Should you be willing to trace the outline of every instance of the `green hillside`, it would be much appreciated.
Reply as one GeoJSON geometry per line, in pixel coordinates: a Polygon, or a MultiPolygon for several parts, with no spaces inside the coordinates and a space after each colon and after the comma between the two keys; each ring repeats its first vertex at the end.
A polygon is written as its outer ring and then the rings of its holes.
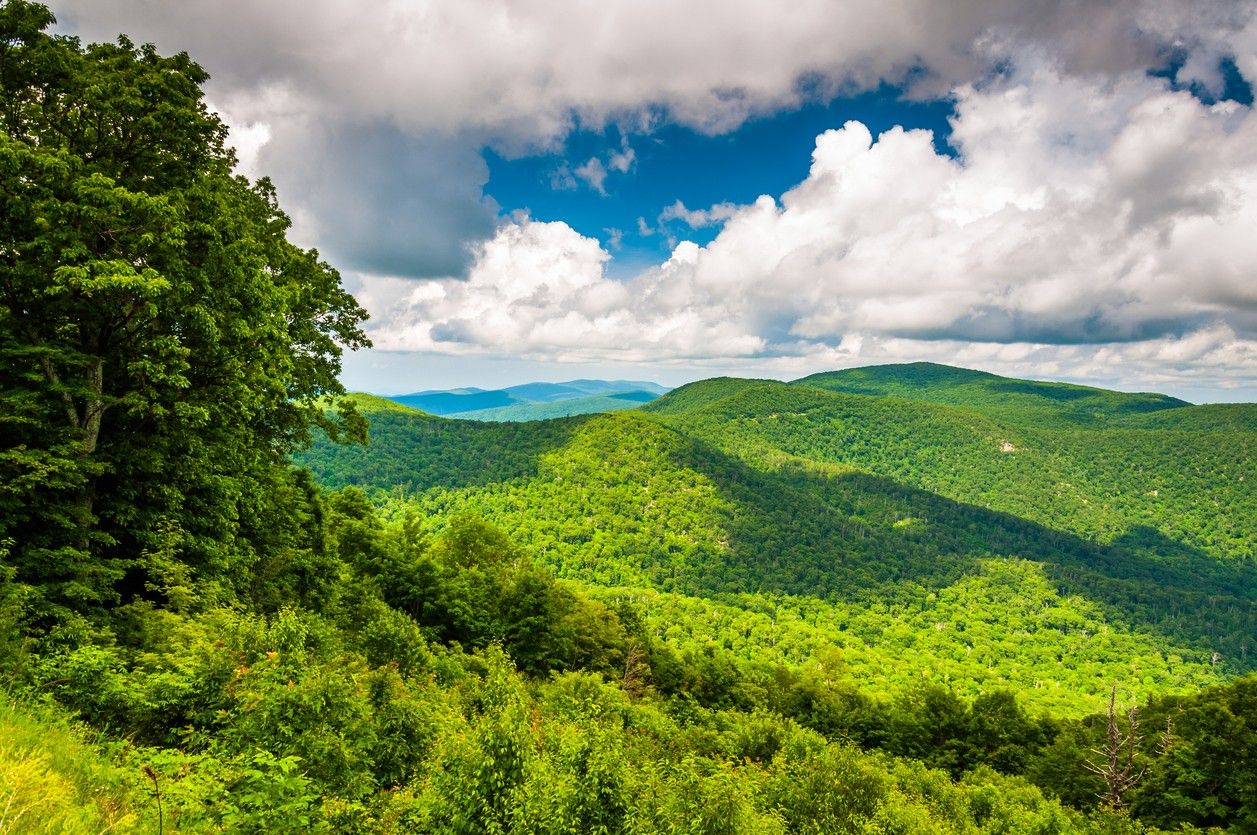
{"type": "Polygon", "coordinates": [[[540,454],[564,443],[583,417],[532,424],[512,423],[485,423],[436,417],[383,398],[354,393],[350,398],[370,422],[370,445],[335,445],[323,439],[297,457],[323,484],[339,486],[359,485],[385,489],[424,490],[435,486],[450,487],[504,482],[536,472],[540,454]]]}
{"type": "MultiPolygon", "coordinates": [[[[270,180],[242,178],[224,126],[202,95],[208,74],[190,58],[122,37],[107,45],[53,33],[53,12],[27,0],[0,0],[0,253],[0,832],[747,835],[858,833],[1117,833],[1257,831],[1257,676],[1251,407],[1189,407],[1172,399],[1009,380],[936,366],[860,370],[795,384],[723,379],[690,385],[642,409],[520,423],[453,420],[342,389],[343,352],[369,346],[364,311],[317,252],[296,246],[270,180]]],[[[435,409],[616,394],[637,403],[634,381],[579,381],[414,394],[435,409]]]]}
{"type": "Polygon", "coordinates": [[[1257,405],[1248,403],[1199,405],[1129,416],[1123,420],[1124,425],[1135,428],[1162,429],[1189,431],[1222,431],[1257,432],[1257,405]]]}
{"type": "Polygon", "coordinates": [[[820,373],[797,380],[796,384],[844,393],[902,397],[965,407],[986,413],[1059,423],[1102,424],[1130,415],[1188,406],[1185,401],[1159,394],[1130,394],[1064,383],[1011,379],[984,372],[924,362],[876,366],[820,373]]]}
{"type": "MultiPolygon", "coordinates": [[[[687,385],[646,408],[669,424],[743,458],[774,466],[793,460],[807,466],[852,466],[954,499],[1009,513],[1058,530],[1107,542],[1153,534],[1178,545],[1225,558],[1251,559],[1257,555],[1257,493],[1245,486],[1257,460],[1257,433],[1244,429],[1219,429],[1211,418],[1189,428],[1193,414],[1214,415],[1208,407],[1183,407],[1135,417],[1176,428],[1132,429],[1127,424],[1099,429],[1041,417],[1042,409],[972,409],[933,402],[944,397],[932,388],[926,401],[831,392],[796,384],[718,380],[687,385]]],[[[1227,408],[1224,415],[1242,414],[1241,409],[1227,408]]],[[[1116,394],[1108,399],[1120,403],[1125,396],[1116,394]]]]}
{"type": "MultiPolygon", "coordinates": [[[[1252,668],[1246,646],[1257,625],[1257,577],[1246,554],[1254,540],[1251,490],[1216,490],[1213,502],[1236,509],[1226,520],[1198,505],[1191,484],[1240,476],[1245,461],[1208,455],[1179,434],[1125,430],[1031,432],[955,406],[831,392],[764,381],[713,380],[682,387],[640,412],[511,427],[444,421],[423,416],[372,416],[372,446],[350,451],[317,446],[307,459],[328,485],[359,484],[385,493],[402,482],[411,486],[410,498],[390,500],[391,514],[410,506],[429,519],[470,510],[487,518],[563,577],[598,586],[658,590],[701,610],[718,598],[736,611],[809,611],[815,626],[796,662],[827,643],[845,648],[853,675],[877,691],[896,692],[923,674],[943,676],[962,692],[977,693],[998,683],[1023,689],[1029,702],[1064,711],[1098,707],[1108,680],[1120,677],[1141,693],[1197,685],[1252,668]],[[497,481],[446,463],[448,448],[496,449],[497,481]],[[1154,498],[1128,471],[1130,456],[1145,456],[1141,479],[1152,477],[1167,495],[1154,498]],[[1020,635],[1032,635],[1042,655],[1028,664],[1020,635]],[[984,613],[960,632],[950,626],[964,610],[984,613]],[[1187,460],[1201,467],[1184,474],[1170,464],[1187,460]],[[403,481],[394,472],[403,469],[429,476],[403,481]]],[[[692,613],[677,619],[662,605],[645,616],[662,624],[696,622],[692,613]]],[[[743,654],[765,651],[752,640],[743,654]]]]}

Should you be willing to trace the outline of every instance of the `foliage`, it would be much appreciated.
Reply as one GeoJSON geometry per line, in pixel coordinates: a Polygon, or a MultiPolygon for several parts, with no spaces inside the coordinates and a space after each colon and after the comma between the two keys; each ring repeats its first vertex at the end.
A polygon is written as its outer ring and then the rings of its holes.
{"type": "MultiPolygon", "coordinates": [[[[1108,543],[1006,513],[990,511],[854,468],[904,460],[926,474],[965,476],[965,466],[1003,467],[1011,496],[1026,496],[1045,480],[1043,462],[1011,460],[997,449],[1003,431],[978,416],[928,404],[919,409],[778,384],[714,381],[726,395],[692,399],[706,384],[685,387],[659,401],[664,409],[674,396],[692,400],[663,424],[648,415],[606,415],[573,423],[549,451],[510,446],[511,436],[494,434],[503,462],[517,454],[530,465],[491,485],[444,478],[418,496],[376,490],[388,513],[436,517],[469,509],[490,519],[562,577],[627,590],[652,588],[700,600],[677,612],[667,598],[647,596],[646,616],[668,628],[707,634],[720,629],[739,651],[806,660],[811,650],[787,650],[801,643],[842,645],[859,680],[887,691],[913,685],[924,670],[973,696],[993,686],[1012,686],[1043,707],[1096,710],[1113,679],[1131,680],[1139,693],[1195,687],[1253,667],[1246,646],[1257,624],[1252,599],[1257,580],[1252,568],[1236,559],[1220,559],[1142,526],[1108,543]],[[759,438],[798,452],[769,455],[759,438]],[[713,597],[748,614],[714,608],[713,597]],[[984,427],[975,442],[971,426],[984,427]]],[[[433,418],[389,412],[390,424],[372,411],[373,445],[350,451],[353,460],[386,460],[375,448],[391,449],[401,438],[411,445],[407,459],[419,473],[441,466],[448,449],[420,441],[433,418]]],[[[1212,494],[1242,509],[1253,497],[1234,481],[1212,494]]],[[[1251,536],[1251,517],[1238,512],[1230,521],[1241,540],[1251,536]]],[[[337,451],[319,445],[321,459],[338,464],[337,451]]],[[[1193,477],[1219,477],[1218,463],[1193,477]]],[[[323,476],[334,484],[341,469],[332,467],[323,476]]],[[[961,484],[980,485],[982,472],[961,484]]],[[[476,424],[455,424],[471,435],[476,424]]],[[[1178,524],[1191,517],[1180,508],[1178,524]]]]}
{"type": "Polygon", "coordinates": [[[243,569],[268,554],[259,532],[302,525],[267,496],[271,487],[289,477],[282,457],[307,441],[311,424],[337,434],[354,426],[351,413],[337,420],[325,415],[321,397],[342,391],[336,378],[342,346],[363,346],[362,310],[340,286],[336,270],[284,239],[288,224],[267,181],[251,184],[231,173],[235,158],[224,143],[226,128],[206,109],[200,88],[207,74],[185,54],[166,57],[126,40],[84,47],[75,39],[43,32],[54,21],[46,7],[10,0],[0,7],[0,398],[0,537],[14,538],[10,551],[20,581],[32,589],[31,612],[46,624],[137,597],[164,598],[174,585],[210,599],[230,600],[243,569]],[[172,554],[183,567],[171,577],[172,554]]]}
{"type": "Polygon", "coordinates": [[[51,13],[23,0],[0,4],[0,354],[0,828],[17,831],[594,833],[975,832],[1141,832],[1147,827],[1257,828],[1257,683],[1249,643],[1256,629],[1251,412],[926,366],[855,370],[789,384],[719,379],[684,387],[639,411],[513,425],[437,419],[366,395],[343,399],[335,378],[341,349],[363,344],[360,310],[317,254],[292,247],[270,185],[235,177],[223,127],[202,103],[203,71],[187,56],[48,35],[51,13]],[[1120,793],[1087,766],[1107,743],[1121,761],[1120,793]],[[334,446],[357,432],[359,409],[372,420],[369,446],[334,446]],[[316,426],[317,444],[289,464],[316,426]]]}
{"type": "Polygon", "coordinates": [[[0,692],[0,832],[32,832],[133,831],[144,806],[142,791],[131,776],[92,744],[93,740],[45,706],[22,704],[0,692]]]}
{"type": "Polygon", "coordinates": [[[383,488],[416,489],[435,485],[452,487],[501,482],[536,472],[539,455],[563,443],[586,418],[578,417],[535,424],[481,423],[428,416],[390,401],[363,395],[352,395],[352,399],[371,419],[371,446],[343,447],[321,439],[297,457],[298,463],[309,469],[322,484],[330,486],[374,486],[383,488]]]}

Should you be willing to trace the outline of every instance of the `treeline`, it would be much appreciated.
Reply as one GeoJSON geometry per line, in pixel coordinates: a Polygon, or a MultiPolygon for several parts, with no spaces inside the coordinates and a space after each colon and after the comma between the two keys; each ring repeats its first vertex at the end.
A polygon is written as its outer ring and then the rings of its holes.
{"type": "MultiPolygon", "coordinates": [[[[561,577],[611,587],[651,588],[696,597],[782,596],[819,598],[850,632],[910,656],[915,649],[880,637],[889,626],[886,611],[934,625],[923,617],[941,598],[962,591],[984,612],[961,633],[955,629],[913,638],[963,662],[944,668],[968,679],[964,661],[976,650],[1010,644],[1032,658],[1024,677],[1067,684],[1079,708],[1099,704],[1093,665],[1129,670],[1132,659],[1140,659],[1139,690],[1190,685],[1252,669],[1257,659],[1247,646],[1257,625],[1257,571],[1243,563],[1219,561],[1147,529],[1131,531],[1121,542],[1102,543],[845,467],[799,457],[760,464],[644,415],[603,415],[563,425],[563,437],[547,448],[521,444],[494,426],[497,460],[516,462],[515,475],[490,484],[461,480],[458,469],[443,470],[446,434],[438,445],[427,433],[433,420],[416,414],[371,412],[372,442],[346,459],[393,462],[392,450],[403,443],[416,470],[446,473],[422,492],[387,489],[387,482],[367,483],[374,496],[386,498],[391,512],[413,511],[437,520],[465,510],[489,519],[561,577]],[[1022,600],[981,579],[1010,558],[1034,561],[1055,591],[1041,602],[1052,611],[1022,611],[1022,600]]],[[[476,437],[478,424],[439,421],[439,432],[476,437]]],[[[728,424],[724,447],[743,437],[736,421],[728,424]]],[[[336,450],[319,443],[316,458],[338,462],[336,450]]]]}
{"type": "MultiPolygon", "coordinates": [[[[1252,680],[1079,721],[1030,711],[1034,691],[984,687],[969,665],[961,683],[871,690],[855,683],[839,632],[927,647],[923,631],[989,666],[1035,629],[1033,674],[1049,678],[1077,666],[1093,699],[1128,646],[1153,658],[1138,692],[1223,678],[1231,660],[1195,662],[1160,651],[1230,649],[1251,623],[1251,574],[1223,565],[1188,577],[1161,541],[1116,550],[860,473],[838,459],[796,455],[734,426],[735,450],[640,414],[468,431],[468,424],[433,422],[415,439],[381,431],[412,421],[401,409],[375,419],[375,443],[341,458],[322,445],[308,459],[329,482],[354,471],[383,492],[411,483],[385,502],[354,489],[327,493],[289,457],[319,431],[333,441],[363,437],[362,399],[345,398],[337,379],[342,349],[364,345],[363,312],[317,253],[292,246],[272,187],[236,176],[225,128],[203,102],[204,70],[188,57],[129,42],[93,46],[49,32],[54,16],[35,2],[0,2],[0,720],[0,828],[7,831],[505,833],[1139,832],[1148,825],[1250,827],[1253,814],[1252,680]],[[777,615],[811,620],[810,645],[775,646],[777,615]],[[637,605],[649,587],[677,592],[661,608],[637,605]],[[685,624],[665,620],[693,605],[685,624]]],[[[915,466],[901,444],[886,454],[915,466]]]]}
{"type": "Polygon", "coordinates": [[[116,640],[78,645],[30,644],[5,660],[14,691],[49,698],[115,740],[102,750],[114,780],[97,812],[122,829],[152,820],[160,796],[169,831],[238,830],[605,832],[857,832],[872,827],[940,831],[1120,831],[1122,827],[1245,826],[1254,812],[1257,679],[1139,706],[1134,734],[1127,716],[1117,718],[1140,776],[1117,799],[1125,817],[1106,810],[1104,778],[1093,771],[1108,743],[1108,717],[1066,720],[1030,715],[1009,690],[963,699],[942,685],[920,687],[891,698],[872,697],[853,685],[836,650],[795,666],[749,662],[718,648],[675,647],[652,631],[630,604],[606,605],[559,581],[484,521],[466,516],[451,520],[434,538],[414,516],[385,521],[353,490],[328,497],[324,559],[285,570],[293,598],[254,601],[253,612],[197,606],[185,613],[135,604],[116,614],[116,640]]]}

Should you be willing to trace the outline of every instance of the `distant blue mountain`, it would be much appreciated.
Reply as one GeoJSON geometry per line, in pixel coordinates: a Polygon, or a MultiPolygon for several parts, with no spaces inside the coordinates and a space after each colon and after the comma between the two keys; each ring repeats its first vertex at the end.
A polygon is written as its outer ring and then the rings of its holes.
{"type": "Polygon", "coordinates": [[[459,392],[455,391],[436,391],[393,396],[388,399],[435,415],[446,415],[466,411],[506,406],[521,402],[503,390],[493,391],[459,392]]]}
{"type": "Polygon", "coordinates": [[[462,388],[443,390],[426,390],[402,396],[417,396],[437,394],[472,394],[486,391],[487,390],[475,387],[466,387],[462,388]]]}
{"type": "Polygon", "coordinates": [[[618,392],[605,395],[612,399],[639,402],[650,402],[660,396],[648,391],[640,390],[633,390],[635,391],[618,392]]]}
{"type": "Polygon", "coordinates": [[[501,390],[520,402],[554,402],[584,396],[586,392],[566,384],[538,382],[509,387],[501,390]]]}
{"type": "Polygon", "coordinates": [[[533,382],[495,390],[487,390],[471,387],[446,390],[431,390],[387,397],[392,401],[433,414],[443,416],[457,416],[464,413],[535,404],[558,404],[566,401],[583,400],[581,407],[592,407],[600,396],[638,403],[648,402],[667,392],[668,388],[646,381],[614,380],[610,381],[582,379],[559,383],[533,382]]]}
{"type": "Polygon", "coordinates": [[[621,392],[642,391],[649,392],[660,396],[671,390],[652,382],[628,380],[615,380],[611,381],[599,380],[581,379],[566,382],[559,385],[577,389],[586,394],[605,394],[621,392]]]}

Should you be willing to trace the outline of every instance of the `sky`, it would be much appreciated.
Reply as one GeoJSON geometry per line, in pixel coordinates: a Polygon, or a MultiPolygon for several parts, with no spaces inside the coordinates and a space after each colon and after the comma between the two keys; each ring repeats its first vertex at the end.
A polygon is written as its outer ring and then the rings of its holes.
{"type": "Polygon", "coordinates": [[[647,379],[670,385],[719,374],[790,379],[820,370],[926,359],[1011,375],[1171,393],[1198,402],[1257,401],[1257,129],[1252,92],[1257,76],[1257,0],[954,0],[800,0],[786,6],[754,0],[389,0],[369,7],[343,0],[53,0],[61,31],[100,41],[124,32],[165,52],[186,50],[210,72],[206,98],[230,127],[242,174],[272,177],[299,244],[318,248],[370,313],[371,350],[346,357],[343,379],[348,388],[381,393],[591,377],[647,379]]]}

